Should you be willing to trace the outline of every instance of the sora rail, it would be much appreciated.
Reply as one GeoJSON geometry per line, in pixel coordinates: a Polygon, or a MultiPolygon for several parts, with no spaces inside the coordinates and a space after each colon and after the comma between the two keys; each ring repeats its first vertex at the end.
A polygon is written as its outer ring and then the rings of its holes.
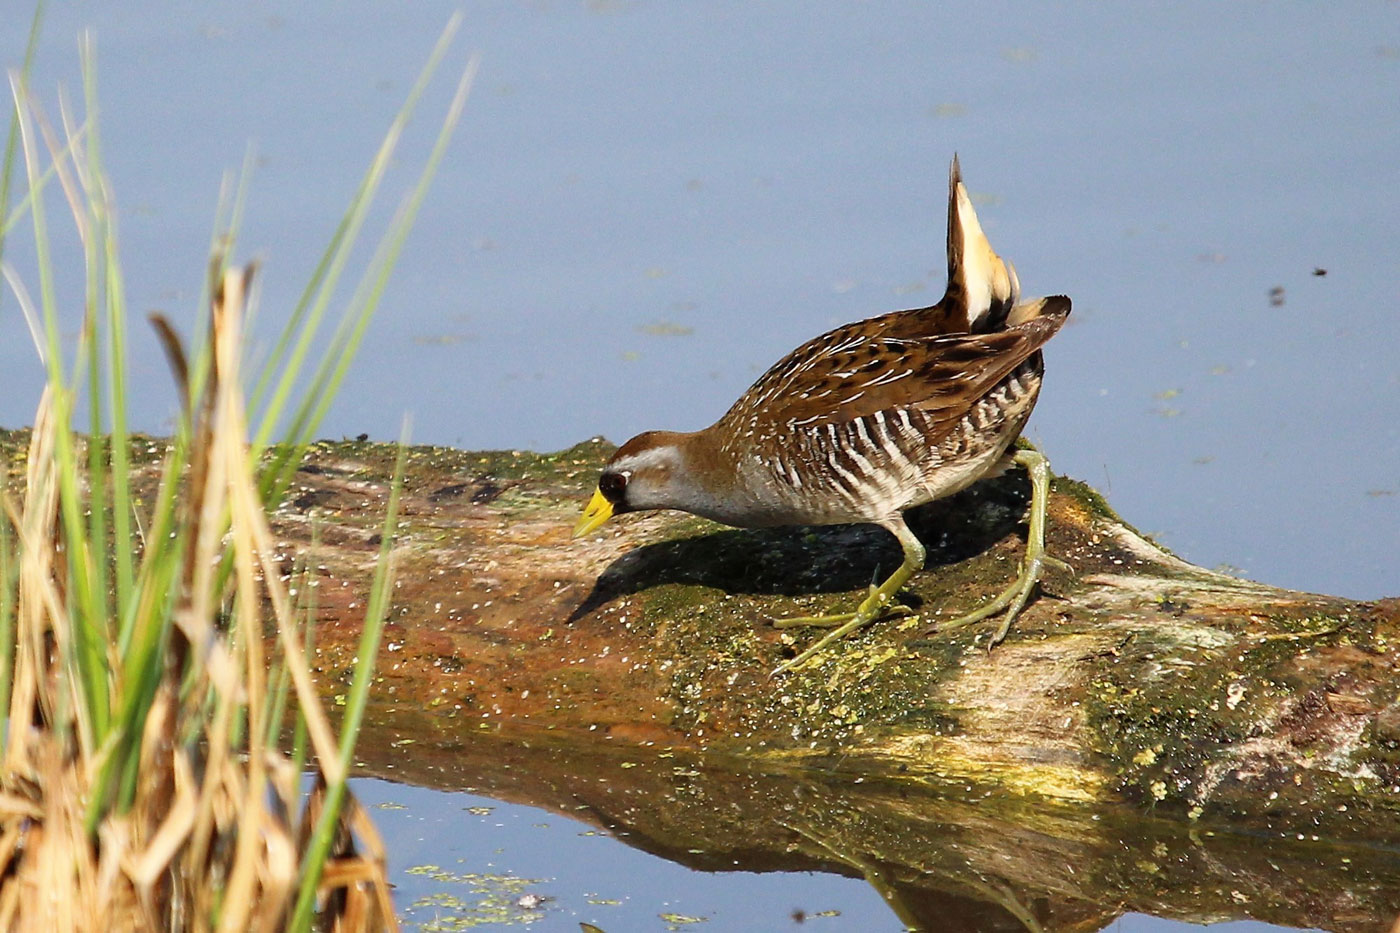
{"type": "Polygon", "coordinates": [[[904,551],[904,562],[851,613],[783,620],[778,625],[832,625],[834,630],[779,668],[779,672],[801,666],[827,644],[891,611],[909,611],[892,603],[898,590],[923,564],[926,551],[901,517],[904,510],[954,493],[1019,463],[1030,473],[1032,489],[1026,557],[1016,580],[991,603],[942,627],[965,625],[1006,611],[991,644],[999,643],[1033,592],[1045,565],[1044,530],[1050,468],[1040,453],[1014,445],[1037,400],[1043,373],[1042,347],[1064,324],[1072,303],[1063,295],[1021,302],[1015,269],[992,250],[970,203],[955,156],[950,170],[947,245],[948,283],[944,297],[931,307],[895,312],[838,327],[802,345],[772,366],[714,425],[696,432],[648,431],[622,445],[603,469],[597,488],[574,532],[583,536],[617,513],[670,507],[738,527],[875,523],[894,533],[904,551]]]}

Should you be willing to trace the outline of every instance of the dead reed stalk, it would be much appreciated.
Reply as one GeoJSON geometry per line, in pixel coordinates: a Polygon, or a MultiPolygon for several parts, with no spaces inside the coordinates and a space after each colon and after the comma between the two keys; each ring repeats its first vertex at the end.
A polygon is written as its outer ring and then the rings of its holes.
{"type": "MultiPolygon", "coordinates": [[[[129,806],[106,810],[90,833],[87,812],[118,736],[94,746],[79,739],[92,726],[79,723],[85,708],[73,674],[75,612],[68,599],[68,550],[59,518],[58,431],[48,392],[36,418],[21,496],[4,495],[17,564],[16,647],[0,795],[0,928],[7,930],[280,930],[291,913],[303,860],[328,784],[345,780],[332,730],[319,704],[299,643],[297,621],[278,570],[249,450],[238,371],[243,300],[252,268],[227,272],[215,292],[211,336],[214,367],[196,428],[188,476],[166,478],[181,485],[183,526],[175,533],[189,545],[174,600],[171,653],[188,659],[188,666],[163,663],[139,732],[136,792],[129,806]],[[301,714],[305,716],[323,774],[303,812],[299,774],[289,758],[266,742],[268,689],[263,627],[268,606],[301,714]],[[218,582],[224,561],[232,561],[225,585],[218,582]]],[[[395,929],[380,840],[352,798],[338,821],[339,846],[321,877],[322,927],[342,931],[395,929]]],[[[109,651],[109,670],[122,670],[121,658],[109,651]]],[[[123,683],[112,687],[112,707],[119,706],[123,683]]]]}

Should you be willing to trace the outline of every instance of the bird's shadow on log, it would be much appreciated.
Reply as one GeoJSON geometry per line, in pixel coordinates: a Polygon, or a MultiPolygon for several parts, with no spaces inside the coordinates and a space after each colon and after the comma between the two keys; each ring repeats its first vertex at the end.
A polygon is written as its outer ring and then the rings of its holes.
{"type": "MultiPolygon", "coordinates": [[[[731,594],[796,596],[857,590],[882,581],[903,561],[900,547],[889,531],[872,524],[822,526],[796,526],[762,529],[726,529],[689,538],[643,545],[617,558],[599,575],[592,589],[568,620],[574,622],[618,598],[667,584],[703,586],[731,594]]],[[[905,512],[906,522],[927,548],[926,569],[953,563],[978,555],[1009,534],[1019,531],[1030,499],[1030,482],[1020,470],[976,484],[960,494],[905,512]]]]}

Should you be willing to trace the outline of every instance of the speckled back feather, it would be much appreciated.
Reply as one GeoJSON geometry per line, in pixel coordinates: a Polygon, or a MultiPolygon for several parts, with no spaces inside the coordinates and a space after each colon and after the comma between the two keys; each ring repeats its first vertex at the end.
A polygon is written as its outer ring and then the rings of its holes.
{"type": "Polygon", "coordinates": [[[990,334],[938,333],[928,336],[896,336],[916,330],[927,309],[912,310],[840,327],[804,344],[775,364],[735,403],[717,425],[723,435],[735,442],[761,443],[794,430],[849,421],[883,411],[918,408],[945,429],[958,422],[977,401],[1035,353],[1061,326],[1070,312],[1069,298],[1045,299],[1038,317],[990,334]]]}

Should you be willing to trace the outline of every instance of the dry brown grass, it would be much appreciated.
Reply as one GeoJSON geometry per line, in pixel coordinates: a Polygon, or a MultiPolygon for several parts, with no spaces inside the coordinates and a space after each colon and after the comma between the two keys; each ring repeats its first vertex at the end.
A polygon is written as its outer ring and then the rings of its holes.
{"type": "MultiPolygon", "coordinates": [[[[133,800],[103,805],[105,765],[118,744],[114,736],[99,744],[75,667],[78,610],[69,601],[73,576],[61,514],[61,431],[49,389],[36,416],[21,493],[3,497],[13,535],[15,647],[8,734],[0,777],[0,929],[17,931],[280,930],[288,924],[326,788],[346,779],[333,732],[321,709],[302,653],[296,617],[278,569],[249,451],[238,367],[243,300],[251,269],[225,274],[213,300],[212,373],[196,412],[187,475],[166,479],[180,484],[178,535],[190,545],[183,555],[168,640],[139,736],[139,765],[133,800]],[[267,742],[271,696],[263,635],[269,621],[321,769],[316,788],[303,809],[300,773],[289,756],[267,742]]],[[[395,929],[382,847],[372,824],[353,799],[347,799],[318,891],[321,928],[345,931],[395,929]]],[[[142,689],[139,680],[122,681],[130,665],[109,645],[112,708],[119,707],[125,689],[142,689]]]]}

